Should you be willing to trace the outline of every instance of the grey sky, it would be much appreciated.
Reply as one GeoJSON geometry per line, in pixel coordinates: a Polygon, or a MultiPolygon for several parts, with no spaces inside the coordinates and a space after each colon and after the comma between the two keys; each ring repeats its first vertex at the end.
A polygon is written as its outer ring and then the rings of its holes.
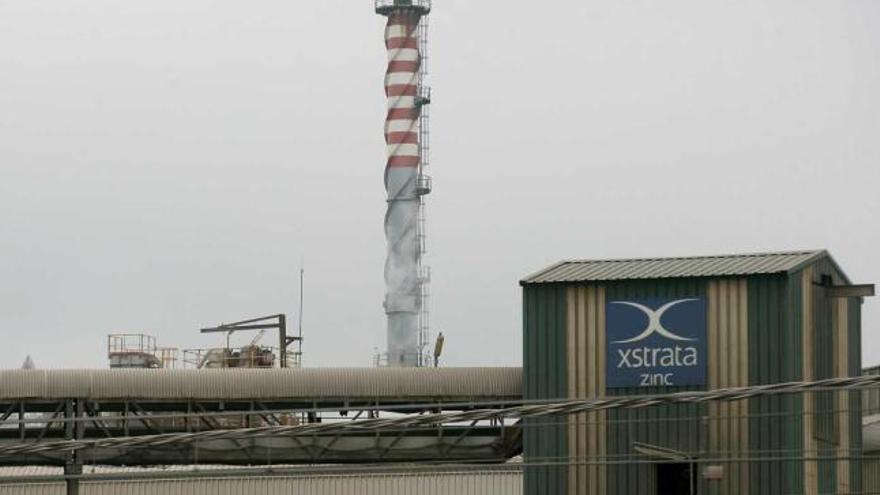
{"type": "MultiPolygon", "coordinates": [[[[105,334],[143,330],[158,335],[162,344],[190,347],[217,343],[196,333],[199,326],[296,308],[298,265],[306,258],[306,365],[369,365],[374,346],[384,347],[383,280],[383,19],[373,14],[370,1],[80,0],[0,0],[0,334],[4,343],[0,367],[17,367],[31,353],[39,367],[105,367],[105,334]]],[[[432,149],[435,190],[428,203],[434,326],[447,334],[447,364],[517,364],[521,363],[520,277],[558,259],[700,254],[827,247],[856,282],[880,282],[878,215],[880,211],[880,4],[875,0],[742,0],[554,2],[436,0],[431,18],[432,149]]],[[[880,363],[880,301],[865,303],[865,363],[880,363]]]]}

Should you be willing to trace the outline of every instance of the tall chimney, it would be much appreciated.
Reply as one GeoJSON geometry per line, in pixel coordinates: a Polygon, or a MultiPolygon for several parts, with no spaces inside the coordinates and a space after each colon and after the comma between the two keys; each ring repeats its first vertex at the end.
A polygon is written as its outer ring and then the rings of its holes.
{"type": "Polygon", "coordinates": [[[385,124],[385,137],[387,158],[384,175],[387,198],[387,209],[384,223],[387,246],[385,269],[386,293],[384,307],[387,317],[387,362],[389,366],[410,367],[422,365],[424,340],[423,331],[426,327],[426,314],[422,313],[426,294],[423,284],[427,282],[422,266],[423,242],[423,196],[430,191],[430,182],[423,173],[422,107],[430,101],[422,87],[423,35],[422,18],[430,12],[430,2],[426,0],[376,0],[376,12],[387,17],[385,35],[388,63],[385,78],[385,91],[387,99],[387,112],[385,124]]]}

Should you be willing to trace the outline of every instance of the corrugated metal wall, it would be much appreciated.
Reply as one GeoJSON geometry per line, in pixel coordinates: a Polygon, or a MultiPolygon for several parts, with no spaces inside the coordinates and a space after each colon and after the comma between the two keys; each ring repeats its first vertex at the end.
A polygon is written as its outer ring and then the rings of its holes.
{"type": "MultiPolygon", "coordinates": [[[[877,452],[867,452],[864,454],[872,458],[866,459],[857,464],[857,469],[861,470],[862,490],[868,493],[880,493],[880,458],[877,457],[877,452]]],[[[861,401],[862,413],[864,417],[880,414],[880,388],[871,388],[862,391],[861,401]]],[[[848,306],[850,312],[849,323],[851,326],[856,325],[857,311],[856,304],[852,304],[848,306]]],[[[863,370],[862,373],[866,375],[880,375],[880,366],[873,366],[863,370]]]]}
{"type": "MultiPolygon", "coordinates": [[[[822,275],[829,275],[821,266],[814,265],[803,270],[804,314],[808,325],[804,330],[804,342],[810,344],[804,348],[806,359],[811,360],[804,367],[805,379],[811,380],[830,378],[834,375],[835,349],[835,341],[832,334],[832,305],[826,296],[824,287],[819,285],[822,275]]],[[[834,411],[834,395],[830,391],[808,394],[805,405],[805,451],[822,457],[834,455],[834,442],[837,436],[834,411]]],[[[835,461],[819,460],[806,460],[805,492],[809,495],[817,493],[832,493],[836,484],[835,461]]]]}
{"type": "MultiPolygon", "coordinates": [[[[80,483],[80,495],[234,495],[249,494],[272,495],[401,495],[520,495],[522,491],[522,472],[518,470],[489,470],[477,471],[408,474],[375,474],[273,477],[202,478],[198,479],[92,481],[80,483]]],[[[0,485],[0,495],[65,495],[65,483],[0,485]]]]}
{"type": "MultiPolygon", "coordinates": [[[[749,376],[748,285],[746,278],[735,278],[708,281],[708,361],[717,365],[708,367],[708,384],[710,389],[748,386],[749,376]]],[[[748,454],[749,440],[748,400],[713,403],[708,404],[709,418],[709,445],[708,454],[709,458],[742,457],[748,454]]],[[[742,493],[742,488],[749,485],[749,467],[747,463],[734,463],[723,466],[726,472],[724,478],[707,484],[706,492],[711,495],[736,495],[742,493]]]]}
{"type": "Polygon", "coordinates": [[[861,481],[864,493],[871,494],[880,493],[880,458],[872,457],[872,458],[863,460],[860,466],[862,473],[861,481]]]}
{"type": "MultiPolygon", "coordinates": [[[[563,286],[555,284],[528,286],[523,292],[523,332],[525,355],[523,370],[523,397],[528,400],[566,397],[568,392],[566,371],[567,365],[566,338],[567,289],[563,286]]],[[[557,495],[566,493],[568,452],[567,441],[567,426],[556,417],[526,419],[523,433],[525,470],[524,481],[528,493],[534,495],[557,495]]]]}
{"type": "MultiPolygon", "coordinates": [[[[567,292],[567,354],[568,398],[595,398],[605,395],[605,292],[603,287],[570,287],[567,292]]],[[[568,417],[568,456],[578,462],[569,467],[568,478],[568,494],[605,495],[607,488],[606,467],[597,463],[586,464],[588,460],[604,459],[607,454],[607,412],[601,411],[574,415],[568,417]]]]}
{"type": "Polygon", "coordinates": [[[62,482],[54,483],[20,483],[0,484],[0,495],[66,495],[66,485],[62,482]]]}
{"type": "MultiPolygon", "coordinates": [[[[849,299],[847,305],[848,315],[847,319],[849,342],[848,371],[850,376],[860,376],[862,368],[862,337],[861,314],[862,299],[849,299]]],[[[851,409],[850,418],[851,452],[860,456],[864,455],[864,450],[862,424],[862,419],[865,414],[862,408],[861,393],[857,392],[850,395],[849,402],[851,409]]],[[[863,483],[863,471],[865,467],[862,462],[852,462],[850,470],[851,491],[856,492],[860,490],[865,491],[866,487],[863,483]]]]}
{"type": "MultiPolygon", "coordinates": [[[[861,344],[860,299],[829,299],[822,284],[822,276],[829,276],[834,284],[848,283],[843,275],[829,259],[824,258],[801,271],[800,280],[803,347],[804,362],[802,375],[805,380],[859,375],[861,371],[861,344]]],[[[807,455],[819,456],[819,460],[805,460],[804,493],[808,495],[822,493],[843,493],[860,492],[862,485],[861,464],[849,461],[849,457],[861,455],[861,402],[858,394],[847,392],[820,392],[806,395],[804,402],[804,450],[807,455]]]]}
{"type": "MultiPolygon", "coordinates": [[[[802,375],[801,327],[799,278],[777,275],[748,278],[748,298],[749,386],[800,380],[802,375]]],[[[796,458],[803,444],[803,412],[801,396],[796,395],[759,397],[749,401],[749,443],[751,456],[763,454],[764,458],[779,458],[784,451],[796,458]]],[[[750,493],[756,495],[777,495],[783,493],[803,493],[803,460],[762,460],[749,463],[750,493]]]]}
{"type": "MultiPolygon", "coordinates": [[[[686,452],[698,452],[705,447],[706,429],[702,422],[694,419],[705,416],[708,411],[705,405],[682,405],[661,406],[629,410],[612,410],[608,412],[608,456],[630,456],[634,455],[633,444],[638,442],[686,452]]],[[[679,298],[707,296],[707,281],[703,279],[663,279],[659,280],[638,280],[610,282],[605,285],[607,300],[659,297],[679,298]]],[[[611,464],[608,468],[608,492],[613,494],[652,495],[656,494],[656,476],[654,464],[646,463],[611,464]]],[[[607,389],[608,396],[665,393],[702,389],[706,387],[650,387],[607,389]]]]}
{"type": "MultiPolygon", "coordinates": [[[[880,388],[871,388],[863,391],[862,394],[862,408],[865,415],[869,415],[880,414],[880,388]]],[[[864,370],[863,373],[869,375],[880,375],[880,366],[874,366],[864,370]]],[[[851,305],[849,309],[851,314],[850,319],[850,323],[852,326],[854,315],[854,305],[851,305]]]]}
{"type": "MultiPolygon", "coordinates": [[[[524,384],[527,399],[559,397],[591,397],[602,395],[605,382],[604,302],[630,298],[706,296],[708,303],[708,388],[768,384],[860,373],[860,302],[855,299],[831,300],[815,288],[821,274],[831,274],[839,284],[845,280],[828,258],[791,274],[709,279],[702,278],[619,281],[583,284],[524,284],[524,384]]],[[[757,495],[837,493],[854,492],[861,488],[861,465],[843,460],[816,460],[814,456],[845,457],[861,454],[860,398],[827,393],[803,396],[795,394],[757,398],[746,401],[706,405],[680,405],[576,415],[569,419],[565,436],[554,424],[533,422],[525,430],[525,460],[557,459],[566,452],[573,466],[563,471],[544,466],[526,468],[525,485],[527,494],[655,494],[656,472],[651,462],[612,463],[608,459],[634,458],[634,441],[686,452],[716,452],[716,458],[758,457],[754,461],[724,462],[724,478],[720,481],[697,480],[699,492],[714,495],[749,493],[757,495]],[[835,436],[822,441],[820,429],[835,436]]],[[[677,392],[701,387],[605,389],[605,396],[677,392]]]]}
{"type": "MultiPolygon", "coordinates": [[[[834,340],[831,334],[831,306],[825,296],[825,289],[817,284],[822,271],[809,267],[804,270],[804,316],[808,326],[804,330],[804,342],[810,346],[804,348],[806,363],[804,369],[805,379],[811,380],[829,378],[833,375],[834,353],[834,340]]],[[[833,405],[833,394],[829,392],[820,392],[807,395],[805,405],[805,452],[822,457],[833,455],[835,431],[833,405]]],[[[818,460],[807,460],[805,464],[806,475],[805,484],[805,493],[809,495],[821,493],[831,493],[836,483],[836,471],[834,461],[818,460]]]]}

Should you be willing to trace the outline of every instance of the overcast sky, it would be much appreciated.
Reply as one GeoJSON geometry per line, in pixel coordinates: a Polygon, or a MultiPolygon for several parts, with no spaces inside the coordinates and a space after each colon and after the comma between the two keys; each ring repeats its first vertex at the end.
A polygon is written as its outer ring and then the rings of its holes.
{"type": "MultiPolygon", "coordinates": [[[[196,333],[200,326],[270,313],[296,313],[300,260],[306,268],[305,363],[310,366],[369,366],[374,347],[384,348],[383,271],[384,254],[383,23],[368,0],[281,1],[171,0],[0,0],[0,367],[16,367],[31,353],[39,367],[106,367],[106,334],[116,332],[151,332],[165,345],[203,347],[221,342],[196,333]]],[[[828,247],[855,282],[880,282],[880,2],[849,0],[557,1],[553,2],[436,0],[431,18],[432,151],[435,186],[428,208],[434,326],[446,334],[447,365],[519,365],[522,353],[519,278],[562,258],[687,255],[828,247]]],[[[864,307],[864,364],[880,363],[880,300],[868,299],[864,307]]]]}

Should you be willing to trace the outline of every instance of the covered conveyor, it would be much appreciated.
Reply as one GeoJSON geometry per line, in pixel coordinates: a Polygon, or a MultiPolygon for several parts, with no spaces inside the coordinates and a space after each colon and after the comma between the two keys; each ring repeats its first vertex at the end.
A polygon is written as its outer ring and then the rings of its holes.
{"type": "MultiPolygon", "coordinates": [[[[384,368],[326,369],[118,370],[22,370],[0,371],[0,443],[48,442],[63,439],[109,438],[362,419],[382,415],[410,414],[471,408],[476,402],[483,407],[519,402],[522,397],[521,368],[434,368],[406,369],[384,368]]],[[[109,448],[82,452],[84,462],[110,465],[315,463],[444,460],[499,462],[521,452],[520,428],[501,424],[469,425],[390,430],[367,434],[351,432],[304,437],[290,436],[208,441],[151,449],[109,448]]],[[[0,464],[39,464],[60,465],[66,462],[63,453],[56,452],[0,459],[0,464]]]]}

